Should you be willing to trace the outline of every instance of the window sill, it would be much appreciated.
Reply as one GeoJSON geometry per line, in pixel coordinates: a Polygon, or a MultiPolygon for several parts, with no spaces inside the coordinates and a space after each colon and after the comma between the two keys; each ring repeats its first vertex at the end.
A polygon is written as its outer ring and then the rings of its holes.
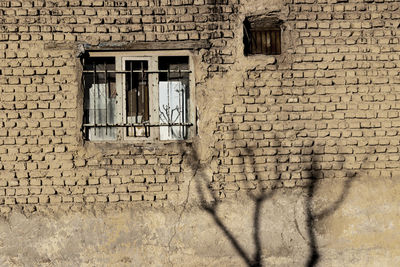
{"type": "Polygon", "coordinates": [[[147,141],[139,140],[123,140],[109,141],[111,140],[104,141],[100,141],[96,140],[96,141],[85,140],[83,144],[85,146],[83,147],[95,145],[96,147],[119,148],[124,147],[124,148],[128,147],[143,148],[152,148],[169,147],[173,147],[179,145],[185,145],[192,144],[193,142],[193,138],[189,138],[191,139],[183,140],[151,140],[147,141]]]}

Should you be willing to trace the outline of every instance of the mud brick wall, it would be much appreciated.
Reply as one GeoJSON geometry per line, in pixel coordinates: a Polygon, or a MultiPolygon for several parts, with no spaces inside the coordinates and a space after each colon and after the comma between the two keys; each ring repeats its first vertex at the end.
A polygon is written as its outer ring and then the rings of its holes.
{"type": "Polygon", "coordinates": [[[0,1],[0,111],[0,161],[0,202],[4,211],[9,211],[10,207],[19,206],[31,212],[43,205],[65,203],[72,205],[90,203],[145,201],[156,202],[172,199],[170,192],[179,192],[183,177],[183,149],[187,142],[176,143],[120,144],[91,144],[82,140],[82,90],[80,82],[82,66],[78,55],[81,47],[113,44],[147,42],[152,43],[178,41],[182,42],[208,40],[213,48],[207,51],[203,61],[210,63],[208,68],[218,70],[219,56],[218,45],[233,37],[231,18],[235,17],[237,1],[138,0],[134,1],[0,1]]]}
{"type": "Polygon", "coordinates": [[[215,153],[213,159],[214,187],[227,195],[243,190],[304,186],[313,178],[322,179],[345,178],[354,176],[377,177],[397,177],[399,173],[399,132],[400,48],[399,41],[400,3],[396,1],[305,1],[299,0],[285,6],[287,17],[281,17],[284,21],[283,42],[284,52],[279,56],[255,56],[241,62],[242,68],[231,95],[223,100],[215,131],[215,153]]]}
{"type": "Polygon", "coordinates": [[[223,196],[260,188],[305,186],[312,174],[322,179],[342,178],[356,175],[393,177],[399,174],[399,126],[400,2],[387,0],[290,0],[274,1],[204,0],[54,1],[2,1],[0,8],[0,210],[6,212],[15,207],[33,211],[50,204],[85,205],[91,203],[126,202],[172,203],[194,171],[193,150],[200,155],[195,157],[211,170],[212,187],[223,196]],[[208,47],[195,50],[196,96],[198,135],[189,141],[136,143],[93,143],[82,139],[82,67],[79,55],[81,47],[142,43],[156,44],[173,42],[182,43],[208,41],[208,47]],[[243,53],[243,22],[245,17],[266,14],[283,20],[282,54],[275,56],[260,55],[245,57],[243,53]]]}

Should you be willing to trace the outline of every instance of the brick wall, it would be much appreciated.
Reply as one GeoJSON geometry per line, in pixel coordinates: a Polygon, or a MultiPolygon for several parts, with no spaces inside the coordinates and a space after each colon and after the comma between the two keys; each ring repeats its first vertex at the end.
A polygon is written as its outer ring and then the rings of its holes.
{"type": "Polygon", "coordinates": [[[241,78],[234,90],[231,98],[226,99],[220,112],[215,133],[216,138],[213,170],[214,176],[214,187],[227,194],[259,188],[307,186],[311,178],[326,179],[358,176],[375,177],[396,177],[399,173],[399,119],[400,48],[399,41],[400,3],[396,1],[310,1],[293,1],[288,6],[289,14],[284,21],[286,44],[286,52],[280,56],[253,57],[253,61],[243,66],[241,78]]]}
{"type": "Polygon", "coordinates": [[[283,53],[278,56],[243,56],[242,20],[261,11],[252,1],[157,0],[107,1],[0,1],[0,210],[6,212],[15,207],[33,211],[54,203],[64,203],[70,206],[91,203],[144,201],[154,203],[170,202],[174,194],[180,194],[181,187],[190,177],[190,151],[196,146],[208,152],[200,159],[212,167],[214,187],[223,195],[260,188],[303,186],[315,172],[319,178],[341,178],[360,173],[372,176],[395,176],[399,173],[398,153],[400,139],[397,135],[400,125],[398,100],[400,43],[400,2],[387,0],[297,0],[275,1],[273,5],[263,4],[265,11],[284,20],[283,53]],[[95,144],[82,140],[82,125],[81,62],[77,56],[80,45],[98,46],[137,42],[159,43],[172,41],[183,42],[209,40],[211,48],[195,51],[198,60],[196,64],[199,117],[199,135],[189,142],[133,144],[95,144]],[[214,98],[218,99],[207,114],[208,105],[214,98]]]}
{"type": "Polygon", "coordinates": [[[1,97],[0,146],[0,201],[4,212],[17,205],[31,211],[49,203],[78,203],[133,201],[162,201],[168,199],[168,192],[178,192],[182,180],[183,142],[179,147],[175,144],[90,144],[82,140],[82,99],[80,81],[82,67],[77,55],[80,45],[95,47],[102,44],[117,44],[125,42],[157,42],[210,40],[216,43],[215,47],[207,52],[214,56],[204,56],[204,62],[220,63],[218,45],[233,37],[230,20],[236,7],[237,1],[223,1],[185,0],[137,1],[0,1],[0,67],[2,74],[0,78],[1,97]]]}

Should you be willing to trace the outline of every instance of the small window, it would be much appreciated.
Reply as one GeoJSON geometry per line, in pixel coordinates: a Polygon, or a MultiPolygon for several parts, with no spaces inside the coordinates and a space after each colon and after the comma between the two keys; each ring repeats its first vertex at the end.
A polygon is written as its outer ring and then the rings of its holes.
{"type": "Polygon", "coordinates": [[[190,66],[191,62],[190,55],[182,52],[176,53],[171,52],[165,55],[160,52],[143,53],[139,52],[89,52],[89,56],[84,59],[83,81],[84,85],[84,134],[87,140],[185,140],[193,134],[194,109],[193,103],[193,74],[190,66]]]}
{"type": "Polygon", "coordinates": [[[244,52],[246,56],[249,55],[261,54],[268,55],[277,55],[281,54],[281,23],[278,19],[266,18],[248,17],[244,22],[244,52]]]}

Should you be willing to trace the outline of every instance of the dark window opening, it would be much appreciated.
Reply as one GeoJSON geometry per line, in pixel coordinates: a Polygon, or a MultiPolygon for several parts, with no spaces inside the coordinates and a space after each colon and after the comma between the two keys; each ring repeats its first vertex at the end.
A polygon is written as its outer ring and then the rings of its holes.
{"type": "MultiPolygon", "coordinates": [[[[148,67],[148,61],[144,61],[140,60],[137,61],[133,60],[126,60],[125,63],[125,70],[127,71],[127,75],[125,75],[126,101],[126,117],[127,123],[149,123],[149,90],[148,67]]],[[[142,137],[148,137],[150,133],[148,127],[131,127],[127,128],[127,136],[142,137]]]]}
{"type": "Polygon", "coordinates": [[[249,17],[245,19],[244,24],[244,53],[246,56],[249,55],[261,54],[268,55],[277,55],[281,54],[281,23],[278,19],[266,18],[261,19],[249,17]]]}

